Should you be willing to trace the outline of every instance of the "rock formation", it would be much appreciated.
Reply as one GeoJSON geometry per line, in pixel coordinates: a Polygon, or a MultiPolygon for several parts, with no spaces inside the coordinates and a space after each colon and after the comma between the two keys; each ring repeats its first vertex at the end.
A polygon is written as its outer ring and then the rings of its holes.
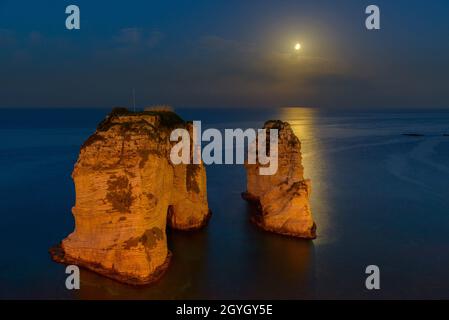
{"type": "MultiPolygon", "coordinates": [[[[267,121],[264,126],[267,131],[267,144],[270,143],[268,129],[277,129],[279,134],[278,143],[278,171],[273,175],[260,175],[259,170],[260,164],[245,164],[247,172],[247,191],[242,194],[243,198],[257,205],[257,214],[252,217],[252,220],[263,229],[277,233],[304,238],[309,238],[311,239],[316,237],[316,227],[311,214],[309,199],[311,191],[311,181],[303,178],[303,170],[301,154],[301,145],[299,140],[295,135],[290,126],[287,122],[277,121],[267,121]]],[[[252,147],[256,148],[257,142],[254,141],[252,147]]]]}
{"type": "Polygon", "coordinates": [[[171,255],[167,247],[166,234],[166,224],[175,229],[187,230],[199,228],[206,224],[210,213],[207,200],[206,181],[206,173],[203,165],[173,165],[170,160],[170,149],[175,142],[170,142],[170,133],[175,128],[185,128],[192,132],[192,123],[185,122],[171,111],[147,111],[134,113],[122,108],[116,109],[98,126],[96,132],[83,144],[72,174],[76,192],[76,203],[72,210],[75,220],[75,230],[56,247],[50,250],[53,259],[59,262],[76,264],[121,281],[133,284],[147,284],[159,278],[168,265],[171,255]]]}

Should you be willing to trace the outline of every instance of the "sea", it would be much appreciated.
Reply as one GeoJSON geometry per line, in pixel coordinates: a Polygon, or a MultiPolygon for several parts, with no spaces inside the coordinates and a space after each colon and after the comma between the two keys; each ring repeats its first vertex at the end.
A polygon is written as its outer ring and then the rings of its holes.
{"type": "Polygon", "coordinates": [[[75,200],[75,192],[71,174],[81,146],[110,110],[97,108],[71,109],[0,109],[0,299],[336,299],[449,299],[449,110],[403,110],[324,110],[312,108],[255,108],[231,109],[209,108],[179,108],[174,110],[186,120],[201,120],[203,128],[261,128],[266,120],[275,119],[288,121],[301,141],[305,176],[312,181],[312,213],[317,225],[317,239],[305,240],[274,234],[261,230],[250,221],[251,207],[240,196],[246,188],[245,171],[242,165],[208,165],[207,170],[209,205],[213,213],[209,224],[203,230],[192,232],[179,232],[168,230],[168,245],[173,254],[171,264],[162,280],[150,286],[136,287],[119,283],[86,270],[81,269],[81,285],[79,290],[66,290],[65,266],[51,261],[48,249],[73,231],[74,221],[71,210],[75,200]],[[380,289],[367,290],[367,266],[378,266],[380,289]]]}

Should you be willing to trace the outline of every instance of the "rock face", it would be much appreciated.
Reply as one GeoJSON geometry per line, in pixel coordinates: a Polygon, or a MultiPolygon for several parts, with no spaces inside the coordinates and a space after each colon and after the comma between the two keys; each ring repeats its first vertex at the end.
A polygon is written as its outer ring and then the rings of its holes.
{"type": "MultiPolygon", "coordinates": [[[[252,220],[263,229],[277,233],[304,238],[312,239],[316,237],[316,227],[312,217],[309,200],[311,192],[311,183],[309,179],[304,179],[301,152],[301,145],[299,140],[295,135],[290,126],[287,122],[277,121],[267,121],[263,127],[266,129],[277,129],[279,134],[278,143],[278,171],[273,175],[260,175],[259,170],[260,164],[245,164],[247,172],[247,191],[242,194],[243,198],[257,205],[257,214],[252,217],[252,220]]],[[[267,145],[269,142],[269,132],[267,131],[267,145]]],[[[255,141],[252,146],[255,147],[256,143],[255,141]]]]}
{"type": "Polygon", "coordinates": [[[118,280],[133,284],[147,284],[159,278],[168,265],[171,255],[167,247],[166,232],[166,224],[175,229],[189,230],[202,227],[206,224],[210,214],[207,201],[206,180],[206,172],[203,165],[173,165],[170,160],[170,149],[175,142],[170,142],[170,133],[175,128],[185,128],[192,132],[192,124],[184,121],[171,111],[148,111],[133,113],[123,109],[115,109],[98,127],[96,131],[83,145],[72,174],[76,192],[76,203],[72,210],[75,220],[75,230],[56,247],[51,250],[52,258],[59,262],[77,264],[118,280]]]}

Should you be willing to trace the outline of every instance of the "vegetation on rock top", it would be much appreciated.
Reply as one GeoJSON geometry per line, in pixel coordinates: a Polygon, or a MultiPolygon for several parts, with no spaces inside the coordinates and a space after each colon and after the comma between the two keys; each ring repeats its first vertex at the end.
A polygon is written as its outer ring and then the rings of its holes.
{"type": "Polygon", "coordinates": [[[173,128],[181,126],[184,127],[186,123],[181,117],[174,112],[169,110],[150,110],[138,111],[134,112],[129,110],[126,108],[117,107],[119,108],[114,108],[105,119],[98,125],[97,130],[100,131],[105,131],[109,129],[113,123],[113,120],[119,117],[124,116],[157,116],[160,120],[160,126],[168,128],[173,128]]]}

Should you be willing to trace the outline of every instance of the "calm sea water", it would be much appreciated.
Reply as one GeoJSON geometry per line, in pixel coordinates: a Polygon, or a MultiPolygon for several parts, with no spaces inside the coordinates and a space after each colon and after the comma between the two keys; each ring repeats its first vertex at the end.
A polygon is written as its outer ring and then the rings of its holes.
{"type": "Polygon", "coordinates": [[[214,215],[206,229],[196,232],[168,232],[169,246],[174,254],[171,266],[163,279],[153,286],[137,288],[121,284],[84,270],[81,274],[81,291],[65,290],[65,267],[50,260],[48,249],[70,233],[74,225],[71,210],[75,197],[71,174],[81,144],[93,131],[109,110],[0,110],[0,195],[0,298],[137,299],[218,298],[290,298],[309,299],[332,298],[449,298],[449,136],[449,112],[327,112],[310,109],[289,109],[265,110],[205,110],[183,109],[177,110],[185,119],[202,120],[204,127],[231,128],[261,127],[266,119],[280,119],[289,121],[302,142],[305,175],[312,179],[313,193],[312,202],[313,214],[318,227],[318,238],[311,242],[268,233],[260,230],[249,222],[250,207],[239,196],[245,189],[245,172],[242,166],[233,165],[211,166],[207,167],[209,203],[214,215]],[[365,289],[365,267],[371,264],[379,265],[381,272],[381,290],[372,292],[365,289]],[[402,133],[424,133],[424,137],[403,136],[402,133]]]}

